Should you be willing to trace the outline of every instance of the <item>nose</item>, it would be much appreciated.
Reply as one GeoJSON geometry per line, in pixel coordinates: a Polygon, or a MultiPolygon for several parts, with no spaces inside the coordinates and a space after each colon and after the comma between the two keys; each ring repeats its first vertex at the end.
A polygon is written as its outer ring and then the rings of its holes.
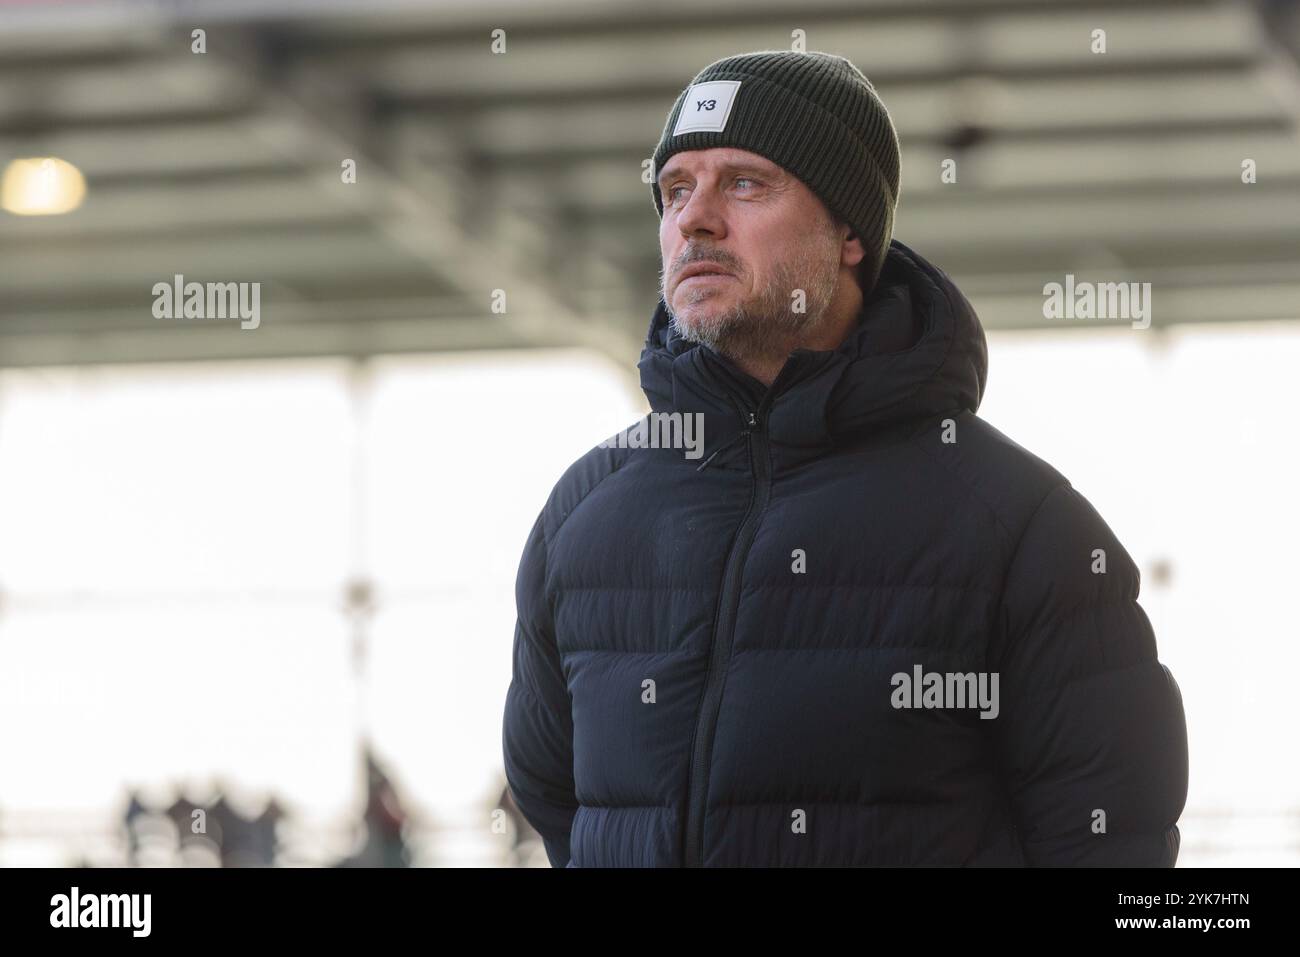
{"type": "Polygon", "coordinates": [[[704,236],[720,239],[726,235],[726,225],[721,209],[720,201],[712,187],[704,183],[698,183],[678,213],[676,222],[679,230],[685,238],[704,236]]]}

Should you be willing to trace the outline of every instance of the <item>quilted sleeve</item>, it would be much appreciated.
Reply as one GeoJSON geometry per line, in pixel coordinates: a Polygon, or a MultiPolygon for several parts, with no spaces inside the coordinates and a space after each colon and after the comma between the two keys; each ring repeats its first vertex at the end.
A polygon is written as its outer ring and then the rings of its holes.
{"type": "Polygon", "coordinates": [[[1181,693],[1169,669],[1159,662],[1153,628],[1138,601],[1140,570],[1091,504],[1067,483],[1054,488],[1041,503],[1019,541],[1007,571],[988,667],[999,674],[1000,713],[989,725],[1028,865],[1174,867],[1181,839],[1177,825],[1188,791],[1188,749],[1181,693]]]}
{"type": "Polygon", "coordinates": [[[570,855],[570,833],[577,806],[573,775],[573,732],[570,697],[560,663],[549,605],[545,592],[546,558],[543,518],[540,514],[525,545],[516,580],[517,618],[513,650],[512,679],[506,694],[503,723],[504,764],[509,788],[523,815],[541,836],[552,867],[567,867],[570,855]]]}

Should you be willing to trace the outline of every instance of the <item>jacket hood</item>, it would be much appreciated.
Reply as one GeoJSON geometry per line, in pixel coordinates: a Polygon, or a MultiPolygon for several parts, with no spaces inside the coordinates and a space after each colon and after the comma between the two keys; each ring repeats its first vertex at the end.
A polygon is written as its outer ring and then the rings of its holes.
{"type": "Polygon", "coordinates": [[[789,467],[841,443],[885,436],[942,412],[977,411],[987,377],[987,347],[984,331],[974,309],[946,273],[894,238],[875,288],[864,302],[856,327],[834,351],[794,350],[770,389],[709,347],[682,339],[673,328],[662,298],[657,303],[638,366],[642,388],[654,412],[703,413],[705,461],[712,467],[747,467],[744,444],[735,440],[747,430],[750,411],[763,416],[771,443],[774,468],[789,467]]]}

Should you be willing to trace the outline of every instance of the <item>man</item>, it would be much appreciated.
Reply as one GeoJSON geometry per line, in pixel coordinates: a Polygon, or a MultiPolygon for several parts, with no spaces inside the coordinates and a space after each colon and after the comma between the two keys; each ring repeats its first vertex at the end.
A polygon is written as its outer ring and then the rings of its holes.
{"type": "Polygon", "coordinates": [[[715,61],[677,98],[654,155],[653,197],[661,216],[662,290],[638,368],[654,415],[702,415],[701,461],[660,443],[604,442],[574,463],[555,486],[526,543],[516,585],[518,621],[502,731],[507,778],[520,810],[541,835],[552,866],[1096,865],[1174,866],[1187,784],[1186,729],[1179,688],[1157,657],[1152,627],[1138,603],[1139,571],[1105,522],[1060,473],[975,416],[988,367],[984,334],[974,311],[946,274],[891,236],[899,185],[899,146],[889,115],[866,78],[847,59],[818,53],[760,52],[715,61]]]}

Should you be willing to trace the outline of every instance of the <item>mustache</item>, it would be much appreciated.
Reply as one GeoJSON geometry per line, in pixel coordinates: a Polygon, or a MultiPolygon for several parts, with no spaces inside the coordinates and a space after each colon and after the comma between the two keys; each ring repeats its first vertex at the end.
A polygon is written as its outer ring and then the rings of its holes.
{"type": "Polygon", "coordinates": [[[701,262],[712,262],[733,273],[740,273],[739,265],[731,256],[717,252],[700,249],[699,250],[689,251],[676,261],[672,269],[665,272],[661,266],[661,279],[677,275],[691,264],[701,262]]]}

